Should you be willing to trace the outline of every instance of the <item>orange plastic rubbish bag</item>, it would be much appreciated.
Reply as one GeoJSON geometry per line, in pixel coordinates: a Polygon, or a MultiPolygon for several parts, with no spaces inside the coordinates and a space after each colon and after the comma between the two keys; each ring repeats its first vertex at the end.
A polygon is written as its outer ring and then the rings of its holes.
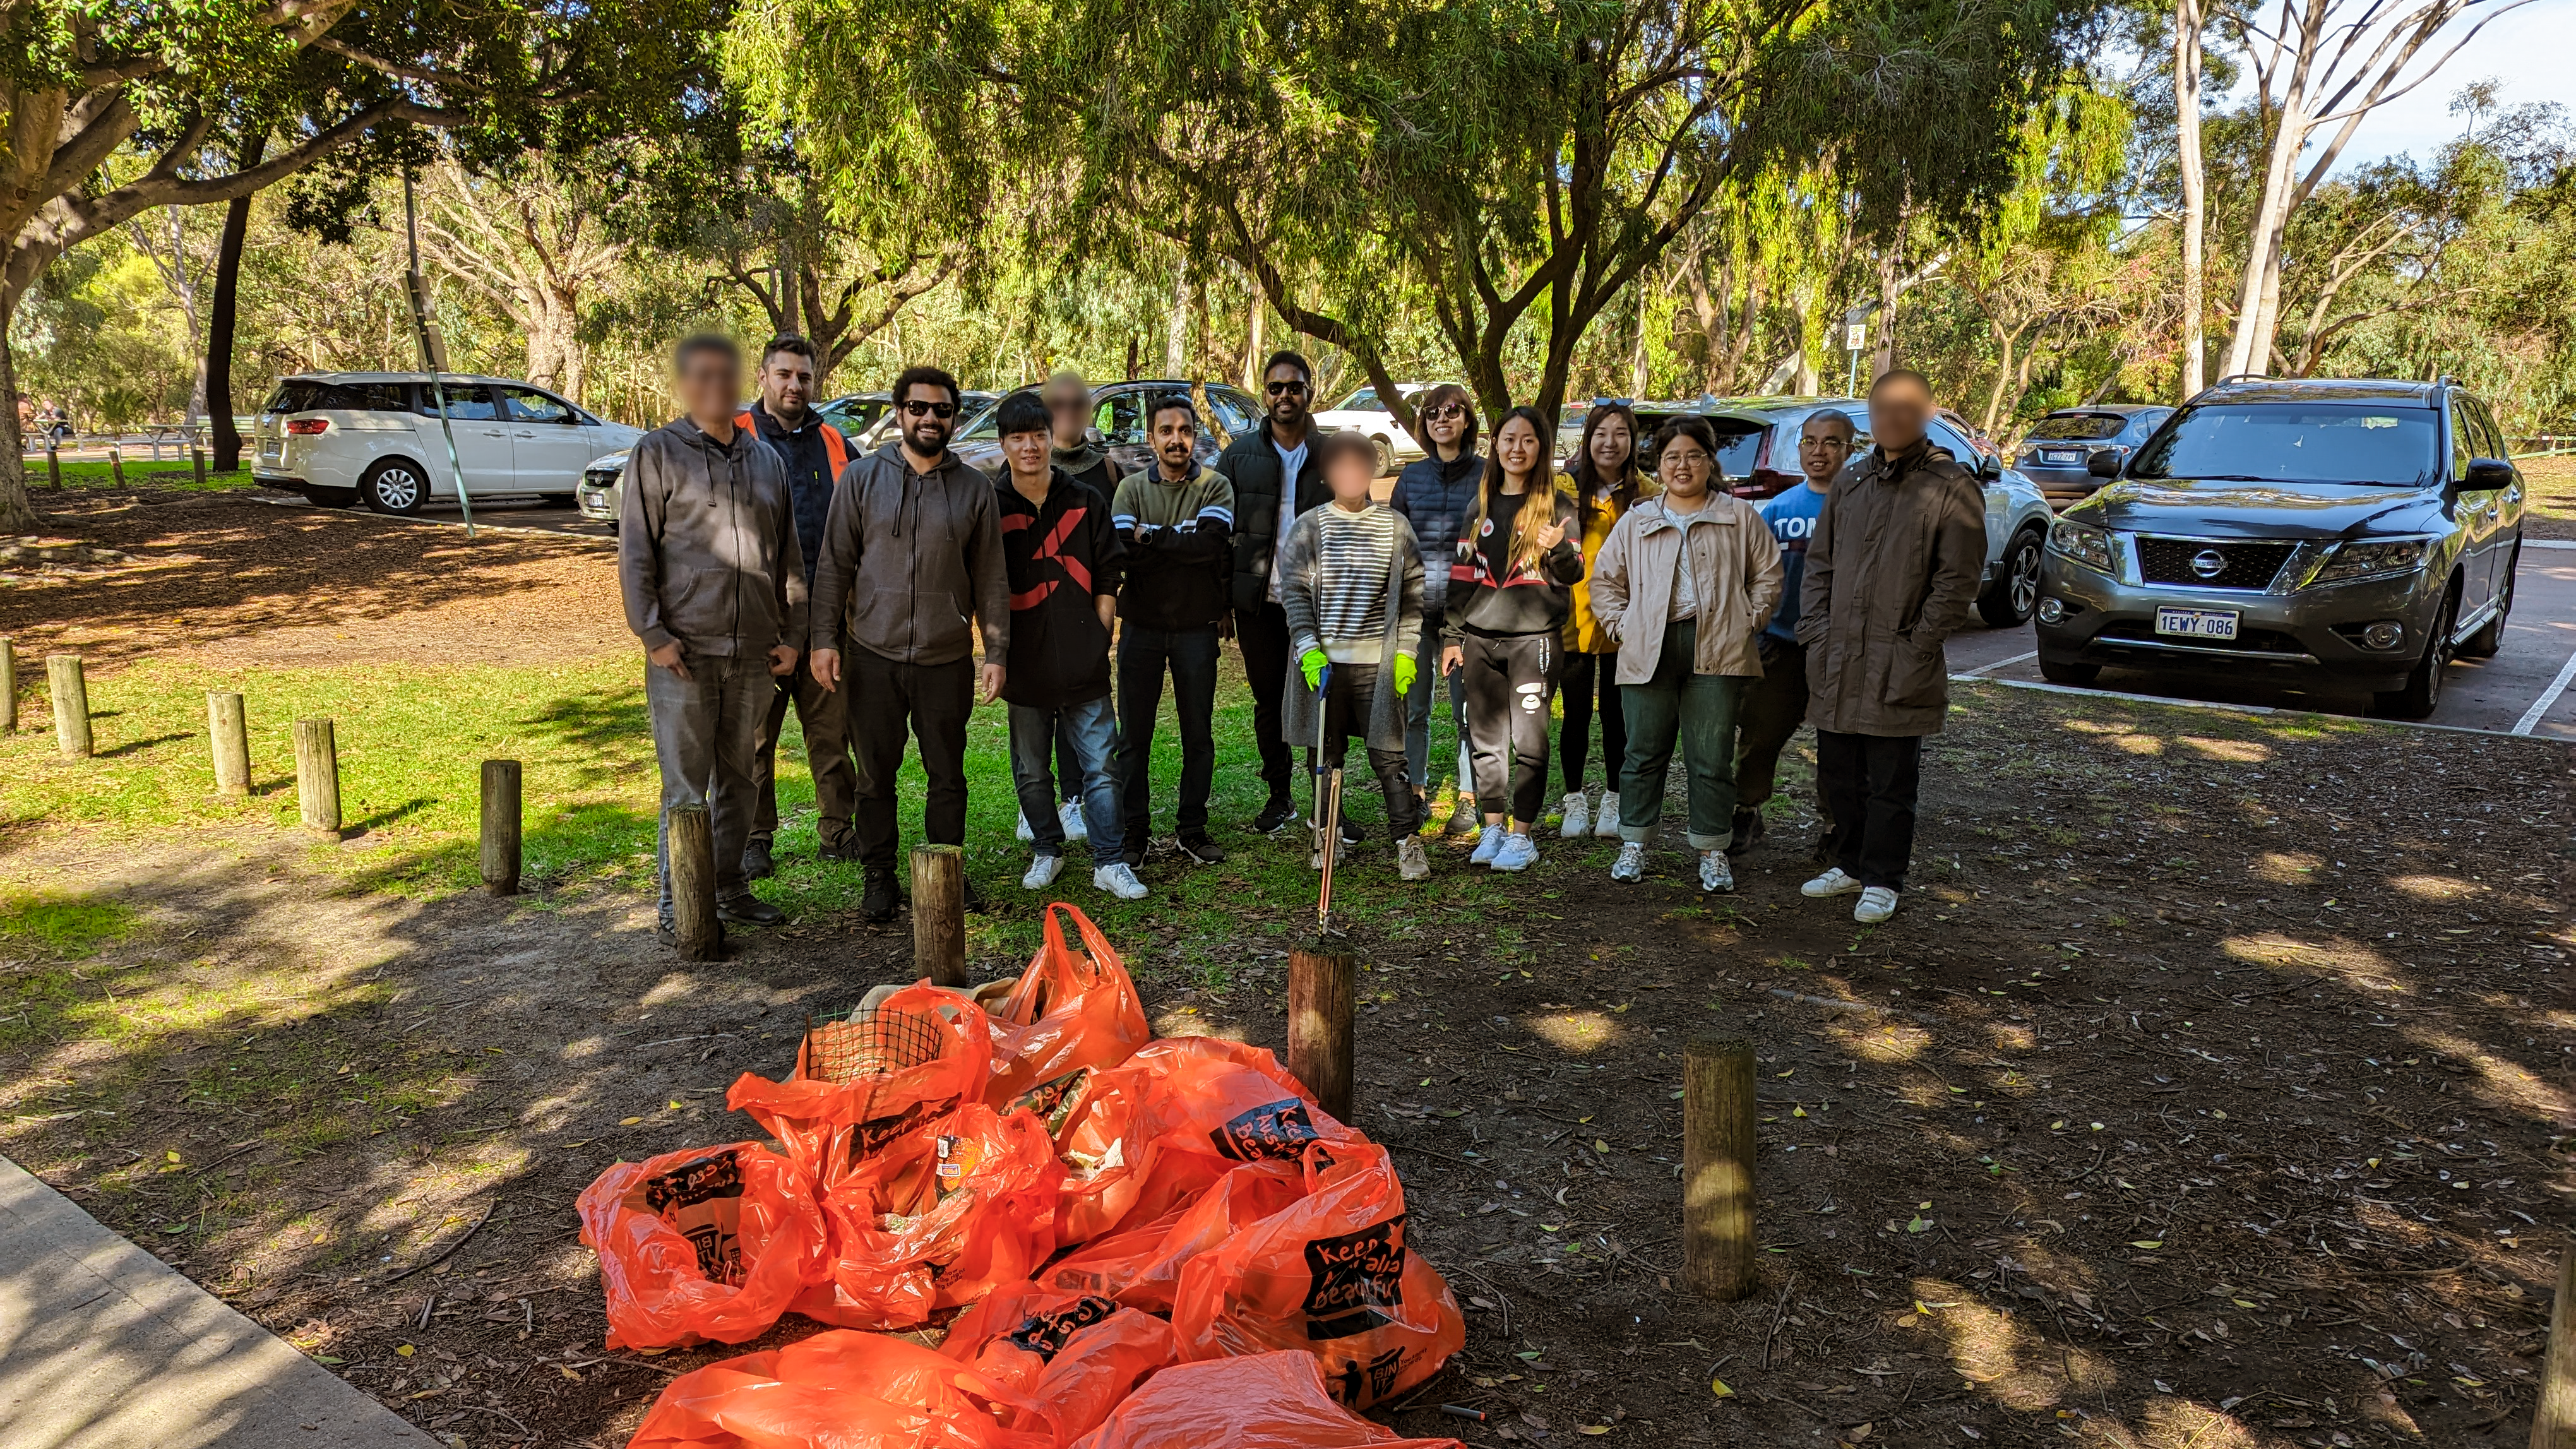
{"type": "Polygon", "coordinates": [[[1027,1282],[1000,1287],[952,1324],[941,1351],[997,1384],[1039,1402],[1053,1418],[1060,1435],[1067,1441],[1091,1430],[1144,1379],[1179,1360],[1177,1343],[1166,1321],[1095,1295],[1058,1293],[1027,1282]]]}
{"type": "Polygon", "coordinates": [[[885,1145],[968,1102],[982,1101],[993,1057],[988,1017],[959,995],[921,984],[897,990],[876,1007],[815,1024],[801,1042],[794,1074],[782,1083],[746,1073],[728,1091],[728,1107],[748,1114],[827,1188],[885,1145]]]}
{"type": "Polygon", "coordinates": [[[1058,901],[1045,908],[1043,943],[1018,982],[993,1007],[994,1071],[985,1100],[1000,1111],[1025,1105],[1043,1118],[1053,1115],[1079,1086],[1086,1071],[1115,1066],[1152,1038],[1140,999],[1118,953],[1081,910],[1058,901]],[[1071,916],[1083,943],[1080,953],[1068,947],[1059,914],[1071,916]]]}
{"type": "Polygon", "coordinates": [[[1457,1439],[1408,1439],[1339,1407],[1327,1393],[1317,1359],[1302,1352],[1271,1352],[1179,1365],[1160,1372],[1120,1404],[1091,1435],[1067,1441],[1069,1449],[1464,1449],[1457,1439]]]}
{"type": "Polygon", "coordinates": [[[1040,1281],[1059,1291],[1104,1295],[1131,1308],[1167,1314],[1173,1310],[1183,1268],[1188,1262],[1242,1230],[1288,1208],[1306,1193],[1303,1170],[1295,1163],[1241,1163],[1224,1174],[1211,1189],[1192,1202],[1141,1227],[1103,1236],[1045,1268],[1040,1281]]]}
{"type": "Polygon", "coordinates": [[[1056,1208],[1062,1173],[1043,1125],[1026,1111],[1003,1115],[972,1101],[944,1116],[931,1119],[885,1142],[824,1189],[821,1203],[832,1232],[829,1280],[805,1293],[793,1306],[807,1316],[848,1328],[904,1328],[923,1322],[935,1311],[972,1302],[1001,1284],[1028,1279],[1054,1253],[1056,1208]]]}
{"type": "Polygon", "coordinates": [[[929,1348],[845,1329],[826,1332],[783,1349],[744,1355],[684,1374],[667,1385],[630,1442],[629,1449],[882,1449],[1059,1449],[1061,1440],[1041,1406],[929,1348]]]}
{"type": "Polygon", "coordinates": [[[735,1343],[757,1337],[772,1325],[808,1285],[823,1281],[828,1271],[826,1224],[809,1176],[797,1163],[750,1142],[682,1151],[609,1167],[578,1199],[582,1241],[597,1253],[606,1303],[609,1347],[659,1348],[713,1341],[735,1343]]]}
{"type": "Polygon", "coordinates": [[[1301,1348],[1317,1357],[1334,1398],[1356,1410],[1403,1393],[1426,1380],[1464,1346],[1464,1318],[1447,1284],[1429,1264],[1406,1246],[1404,1194],[1385,1147],[1318,1142],[1302,1159],[1306,1195],[1281,1211],[1235,1233],[1182,1268],[1173,1321],[1185,1357],[1194,1360],[1301,1348]]]}

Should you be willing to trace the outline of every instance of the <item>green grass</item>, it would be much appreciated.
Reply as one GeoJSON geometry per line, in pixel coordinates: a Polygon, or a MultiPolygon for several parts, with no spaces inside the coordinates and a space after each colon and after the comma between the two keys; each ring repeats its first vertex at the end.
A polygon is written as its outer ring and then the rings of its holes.
{"type": "MultiPolygon", "coordinates": [[[[152,462],[147,449],[138,457],[128,456],[124,463],[124,486],[196,491],[193,465],[183,450],[174,460],[165,456],[163,462],[152,462]]],[[[81,461],[62,459],[59,464],[63,488],[113,488],[118,486],[111,464],[105,460],[81,461]]],[[[257,487],[247,466],[228,474],[213,472],[211,466],[204,487],[206,491],[245,490],[257,487]]],[[[40,503],[43,492],[50,487],[50,476],[41,453],[26,462],[26,477],[31,488],[37,491],[40,503]]]]}
{"type": "Polygon", "coordinates": [[[62,959],[84,959],[133,932],[136,915],[130,908],[113,901],[47,892],[0,895],[0,947],[13,954],[30,953],[62,959]]]}

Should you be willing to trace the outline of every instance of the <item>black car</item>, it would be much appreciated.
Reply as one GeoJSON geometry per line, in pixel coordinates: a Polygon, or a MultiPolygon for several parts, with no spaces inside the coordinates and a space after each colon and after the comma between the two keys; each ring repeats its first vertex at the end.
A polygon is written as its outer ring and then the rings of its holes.
{"type": "Polygon", "coordinates": [[[2091,495],[2102,481],[2089,470],[2092,457],[2106,451],[2124,461],[2175,409],[2160,405],[2108,404],[2055,410],[2027,431],[2015,456],[2015,466],[2057,504],[2091,495]]]}
{"type": "MultiPolygon", "coordinates": [[[[1154,462],[1146,412],[1153,399],[1174,394],[1187,395],[1196,384],[1190,381],[1165,379],[1126,381],[1093,388],[1093,434],[1108,450],[1114,470],[1122,476],[1143,470],[1154,462]]],[[[1226,436],[1216,437],[1203,427],[1195,454],[1202,463],[1212,462],[1230,438],[1257,427],[1264,412],[1260,402],[1230,384],[1204,384],[1208,405],[1226,436]]],[[[963,427],[951,445],[952,452],[972,466],[992,472],[1003,465],[998,430],[998,405],[987,407],[963,427]]]]}

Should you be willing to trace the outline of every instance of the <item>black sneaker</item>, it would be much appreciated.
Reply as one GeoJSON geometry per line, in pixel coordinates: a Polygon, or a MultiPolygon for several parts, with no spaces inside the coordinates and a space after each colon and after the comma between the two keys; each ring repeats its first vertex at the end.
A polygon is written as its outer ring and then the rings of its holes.
{"type": "Polygon", "coordinates": [[[1725,853],[1731,857],[1741,857],[1750,853],[1762,839],[1766,831],[1764,819],[1759,810],[1737,810],[1731,818],[1731,839],[1725,853]]]}
{"type": "Polygon", "coordinates": [[[871,923],[884,923],[892,920],[902,904],[902,894],[892,872],[871,872],[867,877],[860,909],[862,918],[871,923]]]}
{"type": "Polygon", "coordinates": [[[821,860],[840,862],[856,862],[860,860],[860,849],[855,831],[846,831],[836,839],[823,841],[818,851],[818,856],[821,860]]]}
{"type": "Polygon", "coordinates": [[[742,857],[742,869],[747,880],[759,880],[771,877],[775,872],[771,839],[754,835],[748,842],[742,857]]]}
{"type": "Polygon", "coordinates": [[[1177,842],[1179,849],[1197,864],[1210,865],[1225,862],[1228,854],[1203,831],[1194,831],[1180,835],[1177,842]]]}
{"type": "Polygon", "coordinates": [[[1367,837],[1361,827],[1345,813],[1339,820],[1339,833],[1342,843],[1349,845],[1364,843],[1367,837]]]}
{"type": "Polygon", "coordinates": [[[752,895],[746,895],[719,902],[717,908],[718,920],[726,925],[753,928],[776,926],[786,918],[783,910],[752,895]]]}
{"type": "MultiPolygon", "coordinates": [[[[1296,806],[1284,797],[1273,797],[1251,823],[1250,827],[1256,834],[1273,834],[1300,819],[1296,806]]],[[[1213,859],[1224,859],[1220,851],[1213,859]]],[[[1191,849],[1185,839],[1183,849],[1191,849]]],[[[1206,859],[1193,852],[1194,858],[1206,859]]]]}
{"type": "Polygon", "coordinates": [[[961,880],[962,890],[962,903],[964,911],[971,914],[984,914],[988,906],[970,876],[961,880]]]}

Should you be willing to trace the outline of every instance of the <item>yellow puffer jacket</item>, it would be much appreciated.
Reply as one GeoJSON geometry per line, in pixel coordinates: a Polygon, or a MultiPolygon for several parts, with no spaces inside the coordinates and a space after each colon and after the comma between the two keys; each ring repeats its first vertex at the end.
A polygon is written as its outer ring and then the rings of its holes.
{"type": "MultiPolygon", "coordinates": [[[[1563,647],[1568,653],[1597,654],[1615,653],[1618,645],[1603,628],[1593,610],[1591,600],[1591,572],[1604,542],[1622,513],[1605,500],[1594,507],[1580,541],[1585,568],[1585,579],[1571,587],[1571,611],[1561,637],[1563,647]]],[[[1655,490],[1650,480],[1640,479],[1639,501],[1654,496],[1655,490]]],[[[1579,488],[1569,474],[1568,482],[1579,488]]]]}

